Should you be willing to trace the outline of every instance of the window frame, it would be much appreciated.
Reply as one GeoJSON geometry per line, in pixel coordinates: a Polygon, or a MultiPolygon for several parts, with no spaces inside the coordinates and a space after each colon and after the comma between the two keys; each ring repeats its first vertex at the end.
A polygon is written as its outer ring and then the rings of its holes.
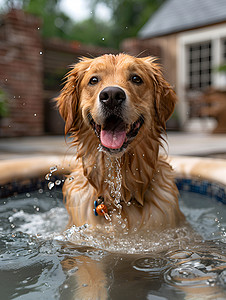
{"type": "Polygon", "coordinates": [[[187,52],[187,46],[192,44],[206,42],[211,40],[212,46],[212,68],[211,83],[213,87],[218,88],[226,88],[226,76],[221,72],[217,72],[217,68],[222,64],[223,42],[226,38],[226,24],[221,24],[219,25],[214,25],[203,28],[190,30],[190,31],[183,32],[178,34],[177,39],[177,93],[180,101],[178,109],[179,111],[181,125],[183,126],[189,117],[188,110],[189,112],[189,105],[186,100],[188,83],[188,70],[187,59],[188,61],[187,52]]]}

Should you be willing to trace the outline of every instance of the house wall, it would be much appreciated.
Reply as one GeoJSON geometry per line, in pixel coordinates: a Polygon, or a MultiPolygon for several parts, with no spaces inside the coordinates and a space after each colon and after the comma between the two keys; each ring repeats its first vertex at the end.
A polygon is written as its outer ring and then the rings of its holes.
{"type": "Polygon", "coordinates": [[[8,95],[9,101],[9,116],[1,120],[0,136],[38,135],[43,134],[43,110],[42,93],[43,89],[42,82],[43,67],[42,62],[42,56],[40,53],[42,46],[39,30],[40,26],[40,20],[19,10],[12,10],[1,20],[0,35],[0,88],[4,90],[8,95]]]}
{"type": "Polygon", "coordinates": [[[176,72],[177,66],[177,36],[175,35],[170,35],[168,36],[156,38],[152,38],[150,41],[154,43],[160,47],[161,51],[161,62],[164,75],[164,76],[169,83],[176,89],[177,76],[176,72]]]}

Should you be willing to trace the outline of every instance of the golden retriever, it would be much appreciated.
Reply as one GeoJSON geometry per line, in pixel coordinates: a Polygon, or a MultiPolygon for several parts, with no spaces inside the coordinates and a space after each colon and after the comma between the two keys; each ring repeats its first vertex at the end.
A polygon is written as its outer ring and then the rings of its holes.
{"type": "Polygon", "coordinates": [[[65,121],[65,133],[70,133],[77,150],[76,165],[75,169],[65,183],[63,190],[70,219],[69,226],[73,225],[80,226],[86,223],[94,227],[98,224],[103,225],[111,225],[114,230],[127,228],[127,230],[140,229],[160,230],[177,226],[183,221],[184,217],[178,206],[178,193],[174,181],[171,167],[159,154],[161,143],[161,135],[165,129],[166,122],[173,112],[177,98],[171,87],[163,77],[159,66],[153,57],[138,58],[123,54],[117,55],[104,55],[94,59],[82,58],[68,74],[66,83],[57,101],[60,113],[65,121]]]}
{"type": "MultiPolygon", "coordinates": [[[[123,54],[117,55],[104,55],[94,59],[82,58],[80,62],[76,64],[66,77],[67,81],[61,93],[57,99],[59,110],[65,121],[65,133],[70,133],[77,151],[75,169],[66,180],[63,189],[70,220],[68,226],[90,224],[90,230],[103,228],[108,229],[117,233],[122,231],[127,233],[142,230],[152,232],[180,226],[185,224],[185,218],[179,208],[178,201],[178,193],[174,180],[172,169],[159,153],[162,142],[162,134],[165,130],[166,122],[173,112],[177,98],[171,87],[164,79],[159,66],[152,57],[138,58],[123,54]]],[[[107,300],[110,284],[102,262],[85,255],[63,259],[62,264],[64,270],[77,269],[71,278],[75,280],[75,299],[107,300]]],[[[180,287],[188,295],[188,299],[194,299],[199,290],[180,287]]],[[[200,289],[204,298],[210,293],[205,287],[200,289]]],[[[218,293],[217,288],[213,286],[213,294],[218,293]]]]}

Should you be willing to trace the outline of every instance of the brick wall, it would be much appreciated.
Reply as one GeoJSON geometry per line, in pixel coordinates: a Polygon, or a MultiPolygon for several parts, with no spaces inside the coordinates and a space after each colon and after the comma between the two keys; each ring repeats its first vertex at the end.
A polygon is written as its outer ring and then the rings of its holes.
{"type": "Polygon", "coordinates": [[[14,9],[0,19],[0,89],[2,89],[8,94],[9,116],[0,120],[0,136],[28,136],[41,135],[46,133],[51,134],[63,134],[63,122],[58,113],[52,100],[59,92],[62,87],[62,78],[69,69],[70,65],[77,62],[78,58],[82,56],[94,57],[107,53],[116,53],[115,50],[98,47],[83,45],[77,42],[68,42],[58,39],[42,40],[40,34],[41,23],[39,19],[20,10],[14,9]]]}
{"type": "Polygon", "coordinates": [[[40,53],[42,50],[42,42],[40,36],[39,29],[41,24],[39,19],[20,10],[12,10],[2,18],[0,30],[0,87],[8,94],[9,102],[9,116],[1,120],[0,136],[42,135],[44,131],[43,119],[44,120],[43,112],[44,108],[43,103],[43,87],[42,83],[43,73],[42,55],[40,53]]]}
{"type": "MultiPolygon", "coordinates": [[[[41,21],[37,18],[20,10],[14,9],[0,19],[0,89],[2,89],[8,94],[9,116],[0,120],[0,136],[31,136],[47,134],[63,134],[63,122],[58,112],[52,99],[57,96],[62,87],[62,79],[71,64],[76,63],[81,56],[94,57],[107,53],[117,53],[117,50],[85,45],[75,42],[69,42],[58,39],[42,40],[40,35],[41,21]]],[[[135,55],[145,56],[150,55],[161,56],[159,47],[149,41],[140,41],[136,39],[127,39],[122,45],[122,51],[135,55]]]]}

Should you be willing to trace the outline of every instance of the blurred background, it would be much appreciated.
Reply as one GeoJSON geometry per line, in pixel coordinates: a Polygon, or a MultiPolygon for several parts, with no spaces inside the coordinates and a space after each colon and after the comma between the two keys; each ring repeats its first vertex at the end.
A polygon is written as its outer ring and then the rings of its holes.
{"type": "Polygon", "coordinates": [[[152,55],[157,57],[163,68],[164,75],[177,92],[179,100],[175,112],[167,124],[168,131],[191,133],[204,132],[212,135],[220,133],[223,137],[226,132],[226,0],[220,0],[71,0],[0,0],[0,144],[3,137],[49,136],[64,135],[63,123],[55,107],[53,98],[57,96],[62,86],[62,79],[72,64],[77,62],[80,56],[95,57],[105,53],[112,53],[125,52],[133,55],[144,56],[152,55]]]}

